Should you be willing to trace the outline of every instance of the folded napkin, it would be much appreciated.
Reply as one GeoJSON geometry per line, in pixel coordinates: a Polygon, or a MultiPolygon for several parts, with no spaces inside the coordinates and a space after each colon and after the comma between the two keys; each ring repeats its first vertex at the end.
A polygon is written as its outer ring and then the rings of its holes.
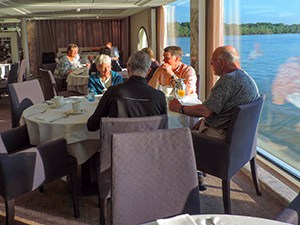
{"type": "Polygon", "coordinates": [[[295,93],[287,95],[287,100],[295,106],[299,108],[300,108],[300,93],[295,93]]]}
{"type": "Polygon", "coordinates": [[[66,115],[64,114],[59,114],[55,113],[57,114],[49,114],[40,116],[35,119],[37,119],[42,121],[51,122],[58,119],[62,118],[66,115]]]}
{"type": "Polygon", "coordinates": [[[199,99],[188,96],[185,96],[185,97],[181,99],[182,104],[187,106],[190,105],[194,105],[201,104],[201,101],[199,99]]]}
{"type": "Polygon", "coordinates": [[[159,219],[155,222],[160,225],[197,225],[195,221],[193,219],[189,214],[184,214],[182,215],[176,216],[171,218],[163,219],[159,219]]]}

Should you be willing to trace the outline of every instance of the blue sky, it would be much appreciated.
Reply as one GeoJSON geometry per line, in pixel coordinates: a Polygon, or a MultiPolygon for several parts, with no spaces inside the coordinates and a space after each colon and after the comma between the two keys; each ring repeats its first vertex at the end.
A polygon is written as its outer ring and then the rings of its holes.
{"type": "MultiPolygon", "coordinates": [[[[225,22],[228,23],[232,22],[232,12],[233,11],[229,12],[229,7],[236,8],[240,9],[240,23],[247,23],[266,22],[277,23],[294,24],[292,23],[300,24],[300,0],[224,0],[225,4],[225,18],[225,22]]],[[[185,22],[190,20],[189,0],[178,0],[170,5],[178,6],[175,11],[176,15],[176,21],[181,22],[185,22]]]]}

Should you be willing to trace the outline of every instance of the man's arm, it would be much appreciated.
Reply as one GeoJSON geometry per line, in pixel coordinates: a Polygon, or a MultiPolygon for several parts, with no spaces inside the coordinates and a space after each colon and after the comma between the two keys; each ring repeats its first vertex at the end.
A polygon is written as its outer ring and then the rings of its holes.
{"type": "Polygon", "coordinates": [[[214,112],[205,106],[201,104],[192,106],[183,106],[177,99],[173,99],[170,103],[169,106],[170,110],[175,112],[182,113],[183,113],[190,116],[197,117],[209,117],[214,112]]]}

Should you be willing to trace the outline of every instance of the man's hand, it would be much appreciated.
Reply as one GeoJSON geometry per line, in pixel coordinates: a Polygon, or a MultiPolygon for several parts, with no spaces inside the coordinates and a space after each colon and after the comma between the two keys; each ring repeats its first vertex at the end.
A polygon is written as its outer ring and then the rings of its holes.
{"type": "Polygon", "coordinates": [[[173,75],[174,75],[174,73],[172,69],[172,66],[170,64],[166,63],[165,63],[161,65],[163,66],[162,67],[170,77],[173,75]]]}
{"type": "Polygon", "coordinates": [[[174,98],[174,99],[170,101],[169,107],[171,111],[178,112],[179,112],[179,108],[180,109],[182,105],[178,100],[174,98]]]}

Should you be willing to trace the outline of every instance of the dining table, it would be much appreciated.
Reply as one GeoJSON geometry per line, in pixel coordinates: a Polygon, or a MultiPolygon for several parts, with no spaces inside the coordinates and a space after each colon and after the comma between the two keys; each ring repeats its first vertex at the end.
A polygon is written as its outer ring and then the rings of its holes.
{"type": "MultiPolygon", "coordinates": [[[[91,165],[97,161],[95,158],[100,145],[100,132],[96,131],[92,132],[88,130],[86,125],[88,119],[93,113],[102,95],[95,95],[95,101],[90,101],[84,96],[74,96],[63,99],[63,103],[61,107],[56,107],[54,103],[54,99],[33,105],[24,110],[21,119],[21,123],[27,125],[30,142],[33,145],[38,145],[62,138],[66,139],[68,153],[76,158],[78,165],[80,165],[82,170],[82,174],[89,174],[81,177],[86,180],[83,182],[88,185],[81,185],[84,186],[89,186],[89,184],[95,182],[85,178],[96,176],[91,175],[91,165]],[[78,113],[74,113],[72,107],[72,103],[76,102],[80,101],[81,109],[78,113]]],[[[168,109],[168,125],[170,129],[174,128],[191,127],[196,123],[199,118],[194,118],[180,113],[172,112],[168,109]]]]}
{"type": "Polygon", "coordinates": [[[88,84],[89,78],[88,67],[83,67],[85,68],[79,68],[72,72],[68,75],[66,80],[67,84],[67,90],[70,91],[75,91],[86,95],[88,92],[88,84]]]}
{"type": "Polygon", "coordinates": [[[269,219],[262,218],[249,216],[239,215],[214,214],[204,214],[196,215],[182,214],[184,215],[180,215],[173,217],[165,219],[158,219],[154,221],[148,223],[142,224],[145,225],[181,225],[185,224],[194,225],[250,225],[289,225],[289,223],[281,222],[269,219]]]}

